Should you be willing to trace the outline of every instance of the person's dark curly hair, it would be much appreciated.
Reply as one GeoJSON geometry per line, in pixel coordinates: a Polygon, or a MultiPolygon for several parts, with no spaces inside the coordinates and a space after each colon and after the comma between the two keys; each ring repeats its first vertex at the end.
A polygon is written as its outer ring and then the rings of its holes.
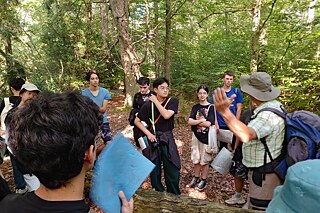
{"type": "Polygon", "coordinates": [[[8,127],[9,133],[9,145],[13,152],[17,161],[24,171],[36,175],[44,186],[51,189],[59,188],[67,184],[70,179],[76,176],[80,173],[84,163],[85,153],[88,148],[93,145],[101,123],[101,116],[94,102],[81,94],[71,93],[53,94],[55,93],[40,94],[14,113],[13,118],[8,127]]]}

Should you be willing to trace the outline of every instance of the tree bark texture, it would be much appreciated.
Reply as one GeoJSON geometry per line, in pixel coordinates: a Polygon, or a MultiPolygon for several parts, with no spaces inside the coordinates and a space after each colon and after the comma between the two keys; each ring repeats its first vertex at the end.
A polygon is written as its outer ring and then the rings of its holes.
{"type": "Polygon", "coordinates": [[[252,72],[256,72],[258,68],[259,47],[259,37],[260,31],[261,7],[261,0],[256,0],[252,16],[252,39],[251,48],[252,54],[251,52],[250,71],[252,72]]]}
{"type": "Polygon", "coordinates": [[[206,213],[237,213],[235,212],[244,213],[257,213],[261,211],[250,210],[223,205],[219,203],[202,200],[195,199],[187,196],[182,195],[178,196],[168,193],[164,192],[157,192],[153,190],[147,190],[139,189],[136,193],[134,197],[134,212],[139,213],[152,213],[156,212],[179,213],[193,212],[206,213]]]}
{"type": "Polygon", "coordinates": [[[164,59],[164,64],[165,76],[170,83],[170,58],[171,40],[171,23],[172,13],[171,6],[171,2],[170,0],[166,0],[166,27],[165,40],[164,59]]]}
{"type": "Polygon", "coordinates": [[[138,89],[136,84],[136,80],[141,77],[140,66],[141,62],[138,56],[132,46],[130,36],[128,32],[129,5],[128,0],[110,0],[110,7],[112,11],[114,19],[115,24],[119,34],[119,40],[121,52],[121,61],[123,66],[125,77],[125,86],[126,94],[125,105],[131,106],[133,102],[133,97],[135,93],[136,93],[138,89]]]}
{"type": "Polygon", "coordinates": [[[160,48],[159,41],[158,33],[159,33],[158,29],[159,21],[159,9],[158,0],[154,0],[154,22],[155,26],[154,31],[154,45],[155,53],[154,51],[155,69],[155,74],[156,78],[160,77],[161,73],[160,72],[160,65],[159,48],[160,48]]]}
{"type": "Polygon", "coordinates": [[[108,4],[106,0],[102,0],[101,5],[101,32],[104,44],[104,47],[107,47],[107,43],[108,27],[108,11],[109,9],[108,4]]]}

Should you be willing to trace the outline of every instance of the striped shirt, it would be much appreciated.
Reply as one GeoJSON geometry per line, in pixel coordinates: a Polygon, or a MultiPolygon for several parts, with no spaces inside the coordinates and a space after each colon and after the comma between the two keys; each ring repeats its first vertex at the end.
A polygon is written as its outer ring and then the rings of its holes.
{"type": "MultiPolygon", "coordinates": [[[[277,109],[281,111],[281,103],[275,100],[265,102],[258,106],[254,111],[253,120],[252,119],[247,126],[253,128],[256,133],[258,139],[252,140],[247,143],[243,143],[242,152],[243,150],[243,164],[248,167],[259,167],[264,165],[264,159],[265,149],[260,139],[265,137],[269,149],[273,159],[274,159],[280,155],[284,138],[285,130],[285,124],[284,119],[269,111],[264,111],[260,113],[254,118],[255,114],[257,114],[260,110],[264,108],[269,107],[277,109]]],[[[270,162],[269,156],[267,156],[267,163],[270,162]]]]}

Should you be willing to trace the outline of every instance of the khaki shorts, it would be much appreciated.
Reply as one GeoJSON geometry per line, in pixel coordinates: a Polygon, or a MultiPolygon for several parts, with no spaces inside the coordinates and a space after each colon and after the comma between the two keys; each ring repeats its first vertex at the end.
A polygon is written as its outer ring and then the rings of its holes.
{"type": "Polygon", "coordinates": [[[194,134],[193,132],[192,136],[191,153],[191,159],[193,163],[194,164],[198,164],[205,165],[210,163],[213,159],[212,154],[210,154],[206,152],[208,145],[204,144],[198,140],[194,134]]]}
{"type": "Polygon", "coordinates": [[[273,173],[265,174],[265,180],[262,181],[262,186],[257,186],[253,180],[253,172],[251,169],[248,174],[249,190],[249,194],[250,198],[249,207],[250,209],[265,210],[268,204],[271,200],[273,196],[273,192],[276,187],[282,184],[281,180],[276,173],[273,173]]]}

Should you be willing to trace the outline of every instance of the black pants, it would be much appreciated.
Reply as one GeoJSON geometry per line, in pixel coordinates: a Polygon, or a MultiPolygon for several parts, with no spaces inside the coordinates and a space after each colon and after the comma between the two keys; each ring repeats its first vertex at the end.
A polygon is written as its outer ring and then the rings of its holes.
{"type": "Polygon", "coordinates": [[[169,157],[168,155],[169,151],[168,149],[168,145],[164,144],[160,144],[158,148],[158,156],[153,162],[156,166],[154,170],[152,171],[150,175],[151,183],[152,187],[157,191],[163,192],[165,189],[161,181],[161,164],[163,163],[164,174],[166,187],[167,187],[167,192],[172,193],[178,195],[181,193],[179,188],[180,174],[180,169],[177,168],[174,164],[169,161],[169,157]]]}

